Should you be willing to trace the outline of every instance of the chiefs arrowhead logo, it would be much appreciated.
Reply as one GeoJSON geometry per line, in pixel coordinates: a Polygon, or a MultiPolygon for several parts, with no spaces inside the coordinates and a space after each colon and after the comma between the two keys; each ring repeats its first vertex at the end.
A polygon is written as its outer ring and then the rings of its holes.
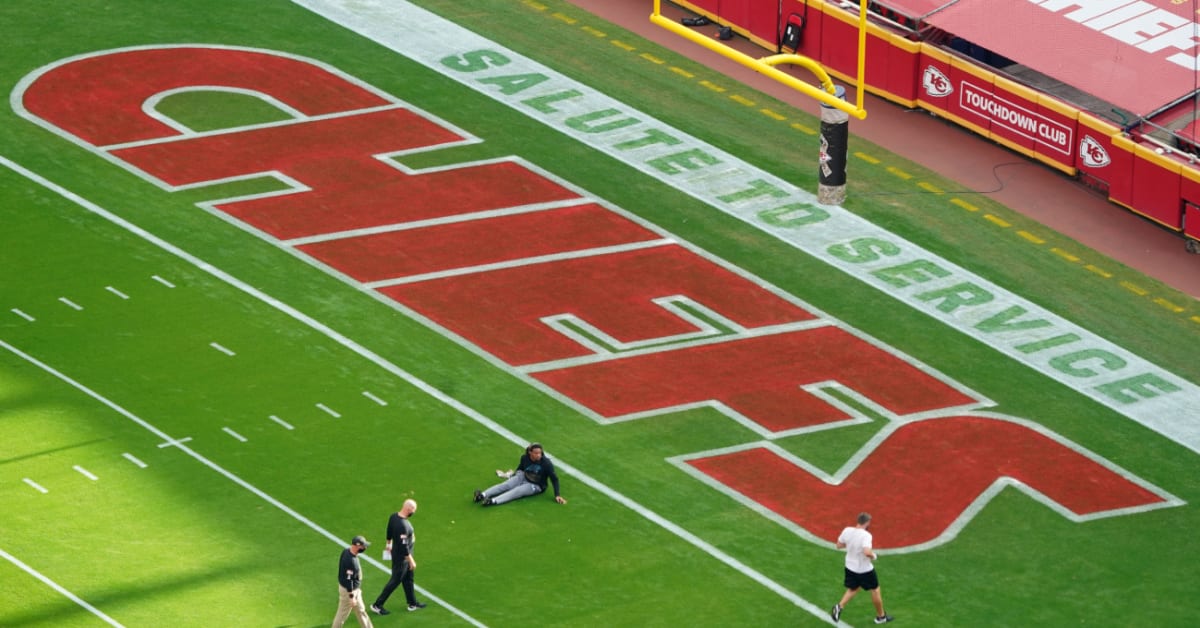
{"type": "Polygon", "coordinates": [[[1111,157],[1098,140],[1089,135],[1085,135],[1081,140],[1079,149],[1082,160],[1085,165],[1089,167],[1096,168],[1104,167],[1111,163],[1111,157]]]}
{"type": "Polygon", "coordinates": [[[930,65],[925,68],[922,79],[922,84],[925,91],[929,96],[936,97],[946,97],[954,91],[950,79],[936,67],[930,65]]]}

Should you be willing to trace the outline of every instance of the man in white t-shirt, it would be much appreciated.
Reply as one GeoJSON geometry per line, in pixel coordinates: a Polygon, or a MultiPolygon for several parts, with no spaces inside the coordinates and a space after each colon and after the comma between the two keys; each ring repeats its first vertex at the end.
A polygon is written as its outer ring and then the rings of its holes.
{"type": "Polygon", "coordinates": [[[872,562],[878,558],[872,547],[872,534],[867,531],[872,517],[866,512],[857,515],[857,526],[844,528],[836,543],[837,549],[846,549],[844,584],[847,589],[840,602],[832,608],[830,615],[835,622],[839,621],[843,609],[861,588],[871,592],[871,596],[876,612],[874,623],[879,624],[890,622],[894,618],[885,613],[878,581],[872,562]]]}

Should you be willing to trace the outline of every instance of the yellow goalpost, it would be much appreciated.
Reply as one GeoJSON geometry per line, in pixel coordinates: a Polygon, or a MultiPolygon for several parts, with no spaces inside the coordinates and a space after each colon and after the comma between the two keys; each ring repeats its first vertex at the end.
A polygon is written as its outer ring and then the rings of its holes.
{"type": "Polygon", "coordinates": [[[654,9],[650,18],[651,22],[747,67],[751,68],[828,106],[844,112],[858,119],[865,119],[867,112],[863,107],[867,18],[867,0],[860,0],[858,24],[858,50],[855,104],[850,103],[836,95],[834,85],[825,69],[816,61],[806,56],[794,54],[778,54],[757,59],[675,22],[661,14],[661,0],[654,0],[654,9]],[[813,73],[821,84],[819,89],[776,68],[777,65],[795,65],[803,67],[813,73]]]}

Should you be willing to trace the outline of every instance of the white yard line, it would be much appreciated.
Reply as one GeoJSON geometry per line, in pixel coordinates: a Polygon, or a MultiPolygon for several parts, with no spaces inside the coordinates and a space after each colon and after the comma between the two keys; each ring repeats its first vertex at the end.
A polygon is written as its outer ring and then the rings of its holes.
{"type": "Polygon", "coordinates": [[[122,627],[122,625],[101,611],[44,575],[0,548],[0,556],[19,568],[58,592],[62,595],[93,614],[98,618],[111,626],[122,627]]]}

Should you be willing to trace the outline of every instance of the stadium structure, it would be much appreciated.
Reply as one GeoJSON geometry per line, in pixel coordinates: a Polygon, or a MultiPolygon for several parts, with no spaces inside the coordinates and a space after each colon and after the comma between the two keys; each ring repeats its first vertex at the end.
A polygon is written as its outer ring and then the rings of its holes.
{"type": "MultiPolygon", "coordinates": [[[[1183,236],[1189,252],[1200,252],[1200,138],[1198,75],[1200,44],[1196,0],[1110,0],[1091,2],[1061,0],[885,0],[869,3],[865,84],[868,91],[895,103],[937,115],[1102,191],[1110,201],[1183,236]]],[[[814,0],[682,0],[675,3],[776,52],[793,52],[819,62],[829,73],[847,81],[856,75],[859,2],[814,0]]]]}

